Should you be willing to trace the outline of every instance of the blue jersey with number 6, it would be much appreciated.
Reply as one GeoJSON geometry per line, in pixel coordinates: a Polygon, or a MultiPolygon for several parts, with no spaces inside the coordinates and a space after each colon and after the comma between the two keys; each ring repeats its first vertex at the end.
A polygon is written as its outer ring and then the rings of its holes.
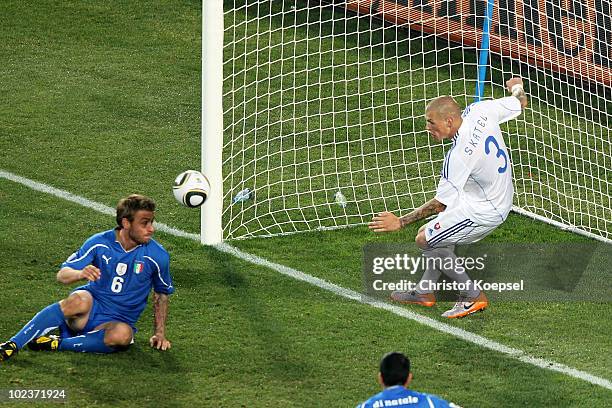
{"type": "Polygon", "coordinates": [[[127,252],[116,239],[115,230],[110,230],[91,236],[78,251],[73,254],[61,266],[80,270],[90,264],[97,267],[101,272],[100,278],[78,288],[88,290],[107,313],[120,317],[122,321],[134,325],[144,309],[151,289],[158,293],[165,294],[173,293],[174,289],[169,271],[169,255],[162,245],[152,239],[146,244],[141,244],[127,252]]]}
{"type": "Polygon", "coordinates": [[[500,124],[516,117],[523,111],[520,102],[514,95],[500,99],[481,101],[468,106],[462,114],[462,123],[453,140],[453,146],[446,154],[443,164],[441,177],[435,199],[449,207],[463,207],[471,219],[484,226],[495,226],[501,224],[506,218],[512,206],[513,193],[512,170],[509,153],[503,139],[500,124]]]}

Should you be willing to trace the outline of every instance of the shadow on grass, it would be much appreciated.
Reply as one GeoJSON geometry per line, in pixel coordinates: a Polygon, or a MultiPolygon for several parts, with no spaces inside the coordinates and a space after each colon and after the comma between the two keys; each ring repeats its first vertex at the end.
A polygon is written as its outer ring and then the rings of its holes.
{"type": "MultiPolygon", "coordinates": [[[[255,274],[246,276],[242,264],[226,257],[220,256],[218,260],[219,264],[219,283],[231,293],[232,302],[236,305],[236,312],[242,315],[249,326],[243,327],[242,331],[256,337],[256,348],[261,354],[255,358],[266,360],[261,362],[269,374],[280,381],[299,381],[304,379],[312,369],[301,355],[296,352],[295,338],[292,328],[288,326],[286,322],[275,317],[277,305],[265,303],[272,302],[285,295],[274,296],[270,299],[261,299],[261,291],[258,286],[267,284],[263,282],[256,282],[256,280],[264,278],[255,274]]],[[[269,288],[274,293],[274,287],[269,288]]]]}
{"type": "Polygon", "coordinates": [[[161,406],[169,406],[180,405],[177,401],[191,392],[191,385],[188,377],[189,371],[184,369],[175,352],[159,352],[150,348],[141,335],[136,344],[126,351],[107,355],[65,352],[56,353],[21,351],[15,358],[2,367],[2,388],[26,388],[65,389],[69,405],[82,406],[123,406],[137,402],[137,406],[161,406]]]}

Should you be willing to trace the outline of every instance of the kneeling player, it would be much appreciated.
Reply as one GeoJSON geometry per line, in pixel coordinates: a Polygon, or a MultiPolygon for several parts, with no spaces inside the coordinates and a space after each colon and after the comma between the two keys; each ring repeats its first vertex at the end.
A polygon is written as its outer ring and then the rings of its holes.
{"type": "Polygon", "coordinates": [[[117,228],[91,236],[81,247],[64,262],[56,278],[66,285],[82,280],[90,281],[85,285],[77,288],[66,298],[43,309],[14,336],[7,342],[0,344],[0,361],[6,360],[14,355],[27,344],[30,349],[37,350],[109,353],[125,349],[134,341],[135,325],[146,305],[149,293],[154,290],[155,331],[149,342],[152,347],[163,350],[169,349],[171,344],[165,335],[165,326],[168,310],[168,295],[175,292],[169,270],[169,256],[166,250],[152,238],[155,204],[150,198],[139,195],[132,195],[119,201],[116,213],[117,228]],[[50,331],[59,328],[60,336],[47,335],[50,331]]]}
{"type": "Polygon", "coordinates": [[[489,304],[485,294],[475,287],[464,269],[438,269],[429,265],[456,265],[455,245],[473,243],[485,237],[505,220],[512,206],[513,192],[511,163],[499,125],[518,116],[527,105],[527,99],[520,78],[512,78],[505,83],[512,96],[473,103],[462,112],[452,97],[445,96],[434,99],[427,106],[425,114],[427,124],[426,128],[435,140],[452,139],[453,145],[445,156],[440,181],[434,198],[412,212],[400,218],[389,212],[378,213],[369,224],[369,228],[375,232],[393,231],[434,214],[438,216],[420,228],[415,240],[426,258],[450,259],[454,262],[427,262],[428,267],[414,292],[392,292],[391,299],[404,303],[432,306],[437,302],[432,288],[442,273],[465,287],[453,308],[442,315],[449,318],[462,317],[486,308],[489,304]]]}

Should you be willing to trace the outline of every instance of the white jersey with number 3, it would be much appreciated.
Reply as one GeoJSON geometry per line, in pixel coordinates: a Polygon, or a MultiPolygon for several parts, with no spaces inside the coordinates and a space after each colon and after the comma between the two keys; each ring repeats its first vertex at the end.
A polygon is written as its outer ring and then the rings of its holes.
{"type": "Polygon", "coordinates": [[[453,141],[453,145],[444,158],[441,178],[435,198],[450,208],[460,206],[464,208],[473,220],[482,225],[489,226],[499,225],[505,220],[512,206],[513,195],[512,172],[510,157],[502,136],[500,124],[516,117],[522,112],[521,102],[515,97],[511,96],[499,99],[482,101],[469,105],[462,114],[463,121],[453,141]]]}

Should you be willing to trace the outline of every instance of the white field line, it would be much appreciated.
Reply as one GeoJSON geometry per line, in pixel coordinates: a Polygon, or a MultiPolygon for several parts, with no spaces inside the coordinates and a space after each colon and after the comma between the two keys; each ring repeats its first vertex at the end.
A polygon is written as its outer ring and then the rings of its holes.
{"type": "MultiPolygon", "coordinates": [[[[571,367],[548,360],[532,356],[521,350],[507,346],[484,337],[419,314],[395,305],[365,296],[358,292],[334,284],[292,268],[272,262],[263,258],[242,251],[226,243],[222,243],[214,247],[218,250],[248,262],[271,269],[284,275],[310,284],[331,292],[342,297],[388,311],[401,317],[406,318],[487,349],[493,350],[525,363],[549,370],[554,371],[612,390],[612,382],[608,380],[571,367]]],[[[115,215],[115,209],[62,190],[1,170],[0,177],[7,179],[26,186],[34,190],[47,193],[108,215],[115,215]]],[[[199,242],[199,235],[182,231],[164,224],[155,222],[157,230],[176,236],[191,239],[199,242]]]]}

